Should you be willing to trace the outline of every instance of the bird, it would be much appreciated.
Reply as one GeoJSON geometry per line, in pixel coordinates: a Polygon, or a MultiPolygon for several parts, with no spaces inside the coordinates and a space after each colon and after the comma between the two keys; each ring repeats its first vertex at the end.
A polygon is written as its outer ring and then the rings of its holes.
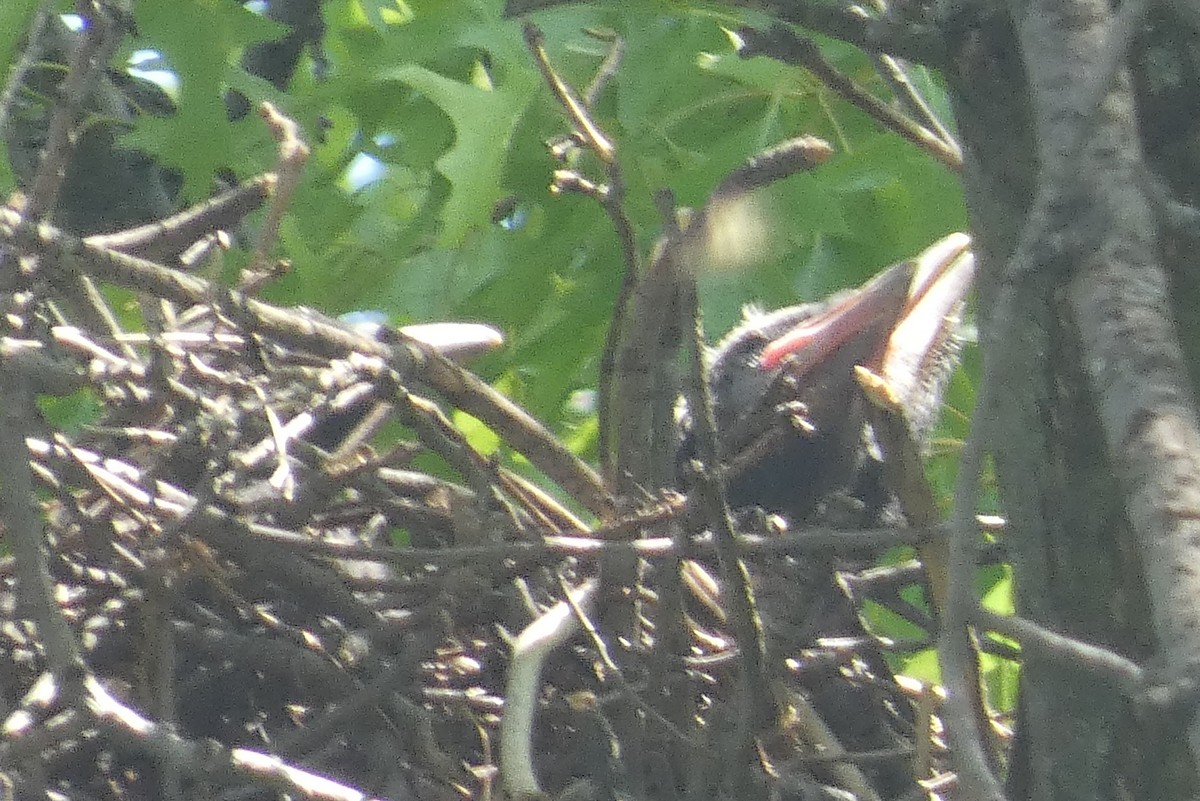
{"type": "MultiPolygon", "coordinates": [[[[741,321],[711,350],[707,372],[717,432],[719,457],[725,469],[729,502],[733,509],[755,507],[784,516],[794,525],[830,521],[821,517],[831,514],[830,497],[862,503],[862,525],[882,513],[890,500],[854,373],[857,366],[868,367],[884,378],[901,403],[917,443],[926,439],[940,411],[942,393],[960,343],[956,332],[975,267],[968,236],[957,232],[939,240],[915,257],[884,269],[864,285],[815,303],[805,303],[766,313],[750,306],[741,321]]],[[[690,454],[687,430],[682,451],[690,454]]]]}
{"type": "MultiPolygon", "coordinates": [[[[942,393],[959,348],[958,328],[975,267],[968,236],[957,232],[938,240],[915,257],[886,268],[861,286],[818,301],[767,312],[754,308],[708,353],[707,385],[713,405],[718,457],[730,507],[741,526],[767,512],[781,527],[798,530],[813,525],[853,528],[903,522],[866,414],[866,401],[856,383],[856,367],[866,367],[883,378],[902,407],[916,443],[926,441],[940,410],[942,393]]],[[[911,708],[882,689],[895,683],[879,643],[867,632],[839,574],[868,566],[831,551],[763,560],[748,565],[767,655],[774,664],[787,664],[801,692],[848,753],[890,751],[914,734],[911,708]]],[[[863,764],[862,769],[883,798],[899,798],[916,790],[908,760],[896,758],[863,764]]],[[[695,456],[694,436],[685,405],[681,403],[681,466],[695,456]]],[[[815,780],[837,783],[833,773],[814,767],[815,780]]]]}

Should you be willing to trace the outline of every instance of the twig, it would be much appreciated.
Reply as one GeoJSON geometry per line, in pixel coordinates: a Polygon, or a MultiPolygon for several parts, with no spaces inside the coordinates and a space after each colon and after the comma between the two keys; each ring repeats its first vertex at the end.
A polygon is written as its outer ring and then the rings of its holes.
{"type": "Polygon", "coordinates": [[[506,707],[500,728],[501,776],[506,790],[515,801],[543,797],[534,769],[533,740],[534,714],[539,704],[541,672],[545,659],[581,628],[576,609],[586,610],[590,605],[599,586],[596,580],[588,580],[571,592],[571,601],[560,601],[525,628],[514,642],[505,693],[506,707]]]}
{"type": "Polygon", "coordinates": [[[662,729],[684,744],[692,744],[692,739],[670,720],[644,701],[626,678],[619,665],[612,659],[610,650],[603,637],[591,620],[587,613],[578,602],[560,572],[559,582],[564,591],[564,600],[570,605],[579,625],[592,642],[602,663],[606,668],[605,679],[614,683],[617,688],[617,695],[626,700],[643,714],[660,725],[662,729]]]}
{"type": "Polygon", "coordinates": [[[115,251],[157,262],[167,262],[178,256],[207,234],[235,225],[260,206],[272,193],[276,184],[275,174],[267,173],[163,220],[115,233],[89,236],[84,240],[90,245],[115,251]]]}
{"type": "Polygon", "coordinates": [[[540,29],[534,24],[527,22],[523,28],[525,40],[545,81],[550,87],[564,109],[572,125],[583,138],[588,148],[592,150],[605,165],[612,165],[615,160],[615,149],[611,142],[599,127],[592,121],[589,110],[572,87],[562,79],[552,67],[544,47],[544,37],[540,29]]]}
{"type": "Polygon", "coordinates": [[[54,207],[75,147],[75,139],[72,134],[84,112],[87,101],[120,40],[116,27],[102,3],[91,5],[94,12],[76,46],[66,77],[59,90],[60,100],[56,103],[38,168],[28,195],[27,214],[35,220],[47,216],[54,207]]]}
{"type": "MultiPolygon", "coordinates": [[[[620,36],[614,35],[607,39],[610,44],[609,52],[600,66],[584,93],[583,103],[586,108],[593,107],[608,84],[616,74],[624,56],[624,42],[620,36]]],[[[602,38],[597,32],[590,32],[594,38],[602,38]]]]}
{"type": "Polygon", "coordinates": [[[897,14],[869,17],[849,4],[799,3],[788,0],[773,0],[769,4],[770,11],[780,19],[846,42],[857,46],[865,52],[873,54],[889,54],[936,68],[948,68],[950,64],[949,47],[943,32],[939,27],[927,24],[915,24],[897,14]]]}
{"type": "Polygon", "coordinates": [[[396,399],[400,420],[413,427],[422,434],[421,440],[437,452],[456,470],[461,474],[479,499],[485,500],[489,508],[496,514],[473,522],[481,529],[495,522],[502,530],[469,532],[468,536],[479,542],[514,539],[522,528],[514,509],[495,488],[500,482],[497,464],[482,459],[445,417],[436,404],[413,395],[401,387],[397,387],[396,399]]]}
{"type": "Polygon", "coordinates": [[[46,563],[44,533],[35,506],[35,497],[29,465],[29,453],[24,433],[36,430],[33,387],[18,371],[11,371],[0,385],[0,506],[8,542],[16,559],[20,609],[35,621],[44,646],[50,674],[62,679],[81,669],[83,665],[80,648],[56,602],[53,582],[46,563]]]}
{"type": "Polygon", "coordinates": [[[800,172],[811,171],[826,161],[833,153],[833,148],[826,142],[818,137],[805,135],[788,140],[755,155],[725,177],[710,195],[705,205],[706,212],[724,201],[764,187],[800,172]]]}
{"type": "MultiPolygon", "coordinates": [[[[691,336],[684,338],[689,360],[686,393],[695,433],[699,465],[696,492],[705,512],[705,518],[713,533],[725,585],[726,609],[732,632],[741,654],[741,692],[746,699],[738,726],[732,769],[736,771],[750,771],[753,738],[762,726],[769,724],[776,716],[766,665],[766,653],[761,620],[758,616],[749,575],[737,551],[732,519],[724,485],[718,475],[717,435],[712,399],[707,387],[703,347],[703,336],[694,281],[684,281],[680,313],[695,323],[691,336]]],[[[739,776],[738,786],[747,786],[739,776]]]]}
{"type": "MultiPolygon", "coordinates": [[[[473,374],[425,346],[419,346],[423,358],[421,379],[463,410],[482,420],[504,436],[507,443],[520,452],[587,509],[604,520],[616,517],[615,503],[599,476],[541,424],[509,399],[473,374]]],[[[397,353],[392,360],[393,367],[405,367],[409,362],[397,353]]],[[[401,376],[408,372],[402,368],[401,376]]]]}
{"type": "Polygon", "coordinates": [[[905,108],[910,116],[917,124],[933,133],[961,158],[961,149],[956,139],[932,110],[913,84],[909,76],[907,66],[893,56],[882,54],[873,57],[877,70],[891,86],[898,100],[905,108]]]}
{"type": "Polygon", "coordinates": [[[632,223],[624,209],[624,182],[615,146],[591,116],[590,104],[608,79],[608,74],[616,71],[623,52],[618,39],[595,77],[585,100],[580,100],[574,89],[556,73],[545,50],[542,32],[530,22],[524,28],[526,42],[542,75],[573,127],[578,140],[594,152],[605,170],[606,184],[598,185],[571,171],[563,170],[556,172],[552,191],[579,191],[598,201],[612,222],[622,253],[623,273],[599,366],[599,392],[598,411],[601,472],[614,487],[621,480],[613,461],[617,447],[613,438],[613,388],[619,343],[624,331],[631,298],[639,276],[641,261],[636,245],[632,223]]]}
{"type": "Polygon", "coordinates": [[[967,796],[982,801],[1002,801],[1004,794],[991,766],[986,737],[979,720],[977,663],[969,638],[969,625],[977,607],[974,591],[976,568],[974,544],[976,540],[975,513],[978,503],[985,437],[992,433],[984,431],[984,421],[990,420],[989,409],[992,383],[986,368],[972,417],[974,422],[960,455],[951,516],[951,532],[947,554],[947,585],[938,650],[947,697],[943,709],[943,721],[953,747],[954,763],[967,796]]]}
{"type": "Polygon", "coordinates": [[[747,29],[741,32],[745,43],[739,52],[745,56],[766,54],[788,63],[797,64],[806,68],[841,97],[869,115],[884,127],[891,130],[925,151],[953,172],[958,173],[962,170],[961,154],[934,133],[891,108],[860,87],[826,60],[815,43],[811,39],[777,25],[767,34],[747,29]]]}
{"type": "Polygon", "coordinates": [[[1016,640],[1021,644],[1023,652],[1039,651],[1041,656],[1059,661],[1073,668],[1082,669],[1114,682],[1126,695],[1133,697],[1144,688],[1146,671],[1135,662],[1111,650],[1097,646],[1054,632],[1031,621],[1017,616],[1002,616],[980,608],[975,613],[978,624],[987,630],[994,631],[1016,640]]]}
{"type": "MultiPolygon", "coordinates": [[[[507,441],[595,514],[612,518],[614,504],[597,475],[541,425],[513,402],[469,372],[418,341],[403,336],[395,347],[357,334],[344,325],[312,311],[282,309],[231,290],[223,296],[253,320],[252,327],[277,339],[281,345],[310,350],[321,355],[343,358],[354,352],[386,358],[404,379],[420,369],[420,379],[507,437],[507,441]]],[[[0,240],[43,257],[41,268],[63,276],[76,269],[99,281],[112,283],[189,306],[208,306],[216,295],[214,283],[138,258],[95,248],[50,226],[31,224],[13,210],[0,208],[0,240]]]]}
{"type": "MultiPolygon", "coordinates": [[[[847,752],[829,726],[806,697],[800,693],[793,693],[788,700],[797,725],[805,739],[815,750],[819,751],[822,758],[831,761],[830,769],[836,778],[840,786],[851,792],[855,798],[864,801],[880,801],[880,797],[860,768],[852,761],[853,756],[847,752]]],[[[891,752],[890,757],[894,759],[896,754],[891,752]]]]}
{"type": "Polygon", "coordinates": [[[300,136],[299,126],[295,122],[278,111],[274,105],[264,101],[259,108],[260,114],[278,144],[278,159],[275,173],[277,177],[276,186],[261,227],[253,256],[246,271],[250,276],[265,272],[270,251],[276,241],[284,213],[300,180],[303,168],[310,154],[310,149],[300,136]]]}

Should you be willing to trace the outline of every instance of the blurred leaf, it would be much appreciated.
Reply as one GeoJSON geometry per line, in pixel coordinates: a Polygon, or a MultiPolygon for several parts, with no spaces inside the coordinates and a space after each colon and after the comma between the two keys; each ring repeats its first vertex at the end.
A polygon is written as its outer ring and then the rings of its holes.
{"type": "MultiPolygon", "coordinates": [[[[35,10],[40,0],[6,0],[0,7],[0,63],[15,65],[22,52],[30,26],[33,20],[35,10]]],[[[5,79],[9,77],[6,72],[5,79]]]]}
{"type": "Polygon", "coordinates": [[[252,133],[228,122],[224,96],[228,88],[257,89],[249,95],[254,100],[263,97],[265,82],[250,79],[241,69],[238,62],[247,46],[282,35],[285,28],[236,4],[217,0],[179,0],[169,3],[135,3],[135,15],[140,34],[162,53],[181,79],[176,113],[168,117],[142,117],[135,131],[122,138],[126,145],[151,151],[162,163],[177,166],[184,175],[184,194],[196,200],[207,195],[215,172],[229,166],[230,154],[244,150],[239,139],[249,135],[266,142],[266,132],[255,119],[252,133]]]}
{"type": "Polygon", "coordinates": [[[85,426],[98,420],[103,410],[103,404],[92,389],[85,388],[66,396],[39,396],[37,403],[46,419],[51,425],[69,435],[76,433],[85,426]]]}
{"type": "Polygon", "coordinates": [[[485,457],[490,456],[497,452],[502,444],[499,437],[481,421],[457,409],[453,414],[452,421],[455,426],[463,435],[472,448],[485,457]]]}
{"type": "Polygon", "coordinates": [[[535,85],[531,79],[492,89],[480,88],[452,80],[422,67],[407,65],[382,73],[381,79],[401,81],[424,93],[446,112],[454,124],[457,136],[454,146],[437,160],[438,169],[454,186],[443,213],[443,230],[439,241],[443,246],[452,247],[461,243],[470,227],[488,218],[491,207],[503,194],[501,180],[508,143],[535,85]]]}

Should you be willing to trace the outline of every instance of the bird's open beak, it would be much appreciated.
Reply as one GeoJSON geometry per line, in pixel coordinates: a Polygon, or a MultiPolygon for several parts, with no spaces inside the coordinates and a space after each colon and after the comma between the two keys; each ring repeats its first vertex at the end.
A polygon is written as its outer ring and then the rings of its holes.
{"type": "Polygon", "coordinates": [[[775,369],[786,361],[789,374],[800,378],[828,360],[840,347],[869,331],[880,331],[887,343],[872,357],[870,365],[904,396],[925,373],[926,361],[934,357],[957,315],[972,279],[974,266],[969,237],[957,232],[941,239],[915,258],[888,269],[839,302],[805,320],[764,347],[758,360],[764,369],[775,369]]]}

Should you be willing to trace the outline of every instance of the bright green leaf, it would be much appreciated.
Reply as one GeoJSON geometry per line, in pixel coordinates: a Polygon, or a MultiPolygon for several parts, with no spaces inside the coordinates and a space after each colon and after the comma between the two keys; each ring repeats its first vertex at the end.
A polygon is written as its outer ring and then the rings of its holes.
{"type": "Polygon", "coordinates": [[[452,119],[456,133],[455,143],[437,162],[438,169],[454,186],[445,207],[440,244],[448,247],[460,244],[470,228],[487,220],[491,208],[503,194],[502,181],[507,149],[520,117],[531,98],[536,85],[529,76],[491,90],[482,89],[448,78],[423,67],[408,65],[383,72],[382,79],[400,81],[424,93],[452,119]]]}

